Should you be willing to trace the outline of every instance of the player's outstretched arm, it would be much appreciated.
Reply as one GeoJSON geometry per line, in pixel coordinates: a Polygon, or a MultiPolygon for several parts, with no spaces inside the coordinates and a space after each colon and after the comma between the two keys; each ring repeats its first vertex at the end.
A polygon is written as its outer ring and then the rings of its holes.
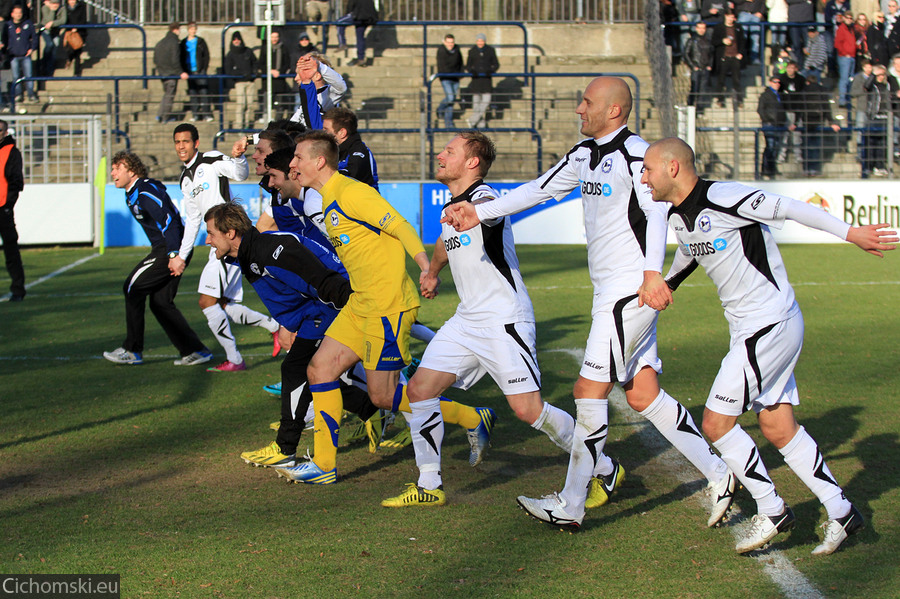
{"type": "Polygon", "coordinates": [[[866,252],[879,257],[883,257],[883,251],[887,251],[896,249],[896,244],[899,240],[897,231],[889,229],[890,223],[875,224],[850,228],[847,234],[846,240],[856,245],[866,252]]]}
{"type": "Polygon", "coordinates": [[[429,267],[427,271],[423,271],[420,277],[420,291],[423,297],[427,299],[432,299],[438,295],[438,289],[441,282],[438,274],[449,262],[445,247],[440,236],[436,242],[435,247],[429,267]]]}
{"type": "Polygon", "coordinates": [[[451,204],[445,208],[445,215],[440,222],[448,224],[459,232],[471,229],[480,224],[480,221],[474,205],[469,202],[459,202],[451,204]]]}

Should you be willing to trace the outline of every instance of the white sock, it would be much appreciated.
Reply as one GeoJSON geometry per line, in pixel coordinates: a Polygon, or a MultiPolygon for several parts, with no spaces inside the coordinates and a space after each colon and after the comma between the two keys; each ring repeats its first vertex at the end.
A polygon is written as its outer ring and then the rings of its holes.
{"type": "Polygon", "coordinates": [[[418,485],[427,490],[437,489],[442,483],[440,470],[441,464],[441,448],[444,432],[444,423],[441,415],[439,398],[433,398],[425,401],[410,403],[411,412],[408,419],[417,465],[420,471],[418,485]]]}
{"type": "Polygon", "coordinates": [[[571,453],[573,435],[575,422],[571,415],[564,411],[546,402],[544,402],[541,414],[539,416],[531,426],[547,435],[551,440],[555,444],[567,453],[571,453]]]}
{"type": "Polygon", "coordinates": [[[663,390],[660,393],[651,405],[640,413],[655,426],[658,431],[702,473],[711,482],[719,482],[727,473],[727,465],[714,453],[705,439],[697,428],[689,412],[682,405],[663,390]]]}
{"type": "Polygon", "coordinates": [[[258,326],[265,329],[270,333],[278,332],[279,324],[272,318],[238,303],[230,302],[225,305],[224,309],[228,316],[233,322],[244,325],[254,326],[258,326]]]}
{"type": "Polygon", "coordinates": [[[559,496],[567,503],[566,511],[569,515],[576,518],[584,516],[584,505],[587,497],[588,485],[602,455],[608,433],[608,399],[576,399],[576,423],[574,428],[572,448],[566,478],[565,486],[559,496]]]}
{"type": "Polygon", "coordinates": [[[436,333],[428,327],[418,322],[414,322],[411,327],[410,333],[411,337],[428,343],[433,339],[436,333]]]}
{"type": "Polygon", "coordinates": [[[207,319],[209,328],[219,343],[225,351],[227,360],[235,364],[239,364],[243,362],[242,356],[237,349],[236,343],[232,334],[227,314],[223,308],[218,303],[202,310],[207,319]]]}
{"type": "Polygon", "coordinates": [[[739,425],[735,424],[733,428],[713,444],[719,451],[723,460],[731,469],[757,503],[758,513],[771,516],[779,515],[784,511],[785,503],[776,492],[774,484],[768,474],[754,441],[739,425]]]}
{"type": "Polygon", "coordinates": [[[788,465],[802,481],[816,496],[825,507],[830,520],[842,517],[849,513],[851,504],[844,496],[842,490],[833,477],[814,439],[806,431],[801,425],[795,436],[786,446],[779,450],[788,465]]]}

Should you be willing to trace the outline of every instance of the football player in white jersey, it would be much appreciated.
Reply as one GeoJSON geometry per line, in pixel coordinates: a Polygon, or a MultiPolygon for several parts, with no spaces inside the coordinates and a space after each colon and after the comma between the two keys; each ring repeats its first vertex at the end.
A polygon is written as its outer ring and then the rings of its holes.
{"type": "MultiPolygon", "coordinates": [[[[756,412],[762,434],[779,449],[787,464],[824,505],[828,515],[824,541],[812,551],[813,555],[832,554],[848,536],[864,526],[863,516],[848,500],[830,472],[815,441],[795,420],[793,406],[800,402],[793,373],[802,346],[803,320],[770,227],[781,228],[787,219],[828,232],[880,257],[898,241],[895,231],[885,230],[887,223],[854,227],[807,203],[732,182],[713,182],[700,179],[695,172],[693,150],[679,138],[667,138],[654,143],[646,152],[642,181],[650,187],[655,201],[672,203],[668,218],[680,246],[666,281],[672,290],[700,264],[718,290],[731,333],[730,347],[708,396],[702,424],[703,430],[757,503],[758,512],[735,549],[742,553],[757,549],[794,525],[794,514],[777,493],[752,438],[736,423],[739,416],[748,409],[756,412]]],[[[644,301],[660,311],[673,299],[641,294],[644,301]]]]}
{"type": "MultiPolygon", "coordinates": [[[[441,446],[444,429],[440,408],[440,396],[450,385],[467,390],[487,373],[493,378],[520,419],[548,435],[553,442],[570,452],[574,420],[569,414],[545,402],[540,394],[540,373],[537,361],[534,311],[520,273],[509,218],[503,217],[486,221],[462,235],[445,223],[435,246],[429,269],[421,276],[420,287],[423,297],[435,298],[440,281],[437,274],[449,263],[460,300],[456,312],[439,330],[426,349],[421,362],[407,388],[411,411],[408,420],[420,475],[417,484],[409,484],[405,492],[381,503],[387,507],[403,507],[417,505],[443,505],[445,501],[441,475],[441,446]]],[[[437,180],[446,185],[452,195],[451,203],[489,203],[500,195],[483,181],[497,154],[491,139],[479,131],[464,131],[455,136],[438,155],[437,180]]],[[[483,444],[488,444],[496,416],[490,408],[478,408],[483,423],[472,434],[483,436],[483,444]]]]}
{"type": "Polygon", "coordinates": [[[616,381],[622,385],[629,405],[644,416],[708,479],[713,502],[707,525],[714,526],[724,515],[732,501],[735,479],[698,431],[687,409],[659,387],[657,375],[662,370],[656,347],[656,311],[638,304],[637,289],[642,286],[663,298],[669,291],[660,275],[665,255],[665,208],[653,202],[646,187],[640,184],[642,159],[647,143],[626,128],[633,101],[629,87],[621,78],[599,76],[588,85],[576,110],[582,121],[581,133],[589,137],[575,146],[556,166],[539,178],[490,203],[475,206],[465,203],[448,207],[445,218],[458,230],[466,230],[487,219],[512,214],[550,199],[562,199],[580,185],[582,194],[590,276],[594,287],[592,325],[580,374],[575,384],[576,426],[564,491],[537,499],[519,496],[518,503],[533,517],[552,524],[579,527],[586,509],[604,504],[625,475],[620,464],[602,453],[608,430],[608,397],[616,381]]]}
{"type": "MultiPolygon", "coordinates": [[[[195,126],[183,122],[174,129],[173,138],[176,153],[184,165],[179,184],[183,193],[183,212],[185,219],[185,227],[180,249],[169,254],[169,268],[173,275],[182,275],[186,265],[184,258],[192,251],[204,215],[211,207],[231,199],[228,180],[244,181],[249,175],[249,167],[245,156],[233,150],[231,158],[217,151],[199,152],[199,135],[195,126]]],[[[226,353],[226,361],[207,370],[225,372],[246,370],[246,366],[232,334],[229,319],[238,323],[262,327],[273,335],[273,344],[277,344],[278,323],[273,319],[241,304],[243,295],[240,268],[235,265],[227,265],[216,257],[212,248],[200,278],[198,291],[200,295],[199,305],[207,319],[208,326],[226,353]]],[[[212,354],[195,352],[176,361],[175,365],[192,365],[210,361],[212,354]]]]}

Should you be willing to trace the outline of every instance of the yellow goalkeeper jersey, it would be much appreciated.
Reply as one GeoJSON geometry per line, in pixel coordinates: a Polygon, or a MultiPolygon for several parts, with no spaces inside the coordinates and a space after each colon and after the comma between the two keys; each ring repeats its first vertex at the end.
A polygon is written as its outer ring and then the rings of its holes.
{"type": "Polygon", "coordinates": [[[353,292],[347,305],[358,316],[378,317],[420,307],[418,287],[407,274],[405,252],[412,256],[424,251],[424,247],[414,228],[372,187],[336,172],[321,189],[324,219],[329,238],[348,273],[353,292]]]}

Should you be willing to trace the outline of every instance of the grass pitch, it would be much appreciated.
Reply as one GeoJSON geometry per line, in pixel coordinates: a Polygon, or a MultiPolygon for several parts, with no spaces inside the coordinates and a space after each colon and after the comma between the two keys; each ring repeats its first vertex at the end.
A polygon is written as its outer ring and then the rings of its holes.
{"type": "MultiPolygon", "coordinates": [[[[283,484],[271,470],[246,466],[237,455],[274,439],[266,424],[278,418],[278,402],[260,388],[279,379],[280,359],[270,358],[270,337],[260,328],[234,327],[250,370],[226,374],[173,366],[174,351],[149,313],[144,366],[110,365],[100,354],[119,346],[124,336],[123,279],[145,252],[141,248],[115,249],[31,288],[23,304],[0,304],[0,573],[119,573],[124,597],[536,597],[897,597],[900,544],[898,363],[897,255],[879,261],[847,245],[782,247],[806,322],[805,349],[796,372],[802,400],[797,417],[819,443],[831,469],[866,518],[868,526],[831,557],[812,558],[825,511],[761,436],[751,414],[740,422],[755,437],[780,492],[796,511],[799,526],[774,544],[775,551],[748,557],[734,554],[732,526],[706,530],[700,478],[621,403],[613,407],[608,453],[619,458],[629,474],[609,505],[588,512],[582,532],[570,535],[529,519],[515,504],[515,496],[545,494],[562,487],[567,460],[547,439],[516,420],[489,379],[453,397],[468,404],[493,406],[499,415],[493,446],[482,465],[470,469],[465,435],[449,427],[443,448],[447,507],[389,511],[378,504],[417,477],[411,448],[368,455],[362,444],[340,449],[338,485],[320,487],[283,484]]],[[[571,391],[588,328],[591,295],[583,247],[525,246],[518,251],[537,314],[539,352],[547,400],[574,413],[571,391]]],[[[660,316],[659,335],[663,386],[698,418],[728,341],[726,322],[711,283],[698,271],[676,294],[676,303],[660,316]]],[[[32,281],[94,252],[90,249],[25,250],[26,273],[32,281]]],[[[193,264],[181,287],[178,304],[209,347],[216,348],[195,300],[199,265],[193,264]]],[[[436,329],[454,310],[456,298],[447,272],[442,294],[420,310],[421,320],[436,329]]],[[[754,513],[753,501],[742,491],[736,503],[744,515],[754,513]]],[[[259,308],[261,304],[246,284],[247,304],[259,308]]],[[[9,283],[0,270],[0,289],[9,283]]]]}

